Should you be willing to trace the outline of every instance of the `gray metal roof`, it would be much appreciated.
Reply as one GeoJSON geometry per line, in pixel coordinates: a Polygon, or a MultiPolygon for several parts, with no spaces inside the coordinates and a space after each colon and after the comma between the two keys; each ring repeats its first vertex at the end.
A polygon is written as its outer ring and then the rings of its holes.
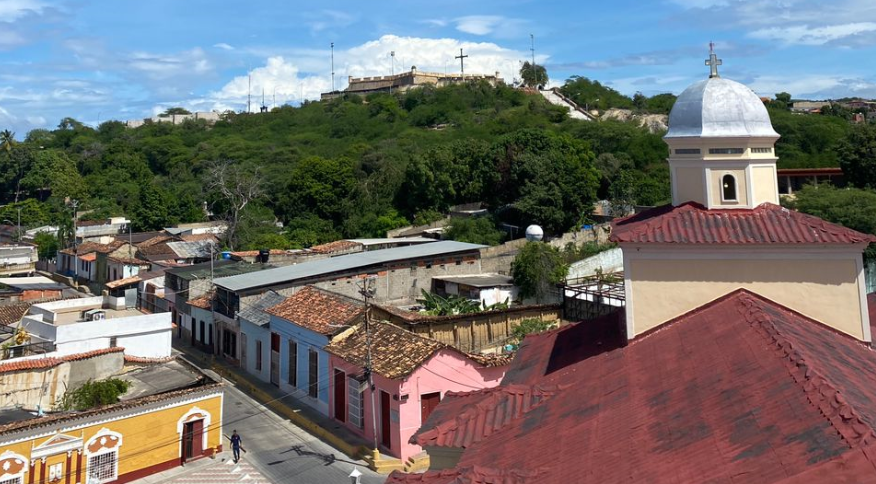
{"type": "Polygon", "coordinates": [[[279,304],[285,300],[285,297],[273,291],[268,291],[264,296],[256,302],[247,306],[238,313],[239,319],[244,319],[258,326],[264,326],[268,324],[270,320],[270,315],[265,311],[269,308],[279,304]]]}
{"type": "Polygon", "coordinates": [[[178,257],[187,259],[194,258],[210,258],[213,246],[213,242],[209,240],[200,240],[198,241],[189,241],[167,242],[166,244],[178,257]]]}
{"type": "Polygon", "coordinates": [[[504,286],[513,286],[513,277],[505,275],[491,273],[489,274],[459,275],[453,276],[436,276],[431,279],[438,280],[465,285],[478,288],[484,288],[504,286]]]}
{"type": "Polygon", "coordinates": [[[487,247],[483,245],[451,241],[435,242],[352,254],[276,268],[249,274],[245,274],[215,279],[214,284],[231,291],[238,291],[293,282],[297,280],[317,277],[337,272],[345,272],[395,261],[436,256],[476,250],[487,247]]]}
{"type": "MultiPolygon", "coordinates": [[[[254,264],[240,261],[228,260],[217,260],[213,262],[212,271],[214,278],[232,276],[245,273],[260,271],[273,268],[273,266],[265,264],[254,264]]],[[[209,278],[211,273],[211,266],[210,261],[192,265],[168,269],[165,273],[175,275],[181,279],[186,280],[202,279],[209,278]]]]}
{"type": "Polygon", "coordinates": [[[352,242],[358,243],[364,246],[387,244],[401,244],[424,243],[431,243],[436,242],[436,239],[423,237],[399,237],[395,238],[373,238],[351,239],[346,239],[352,242]]]}
{"type": "Polygon", "coordinates": [[[695,83],[687,88],[677,99],[669,116],[669,129],[664,138],[707,137],[757,137],[778,138],[779,136],[772,127],[768,112],[760,98],[753,91],[743,84],[723,78],[712,78],[695,83]]]}

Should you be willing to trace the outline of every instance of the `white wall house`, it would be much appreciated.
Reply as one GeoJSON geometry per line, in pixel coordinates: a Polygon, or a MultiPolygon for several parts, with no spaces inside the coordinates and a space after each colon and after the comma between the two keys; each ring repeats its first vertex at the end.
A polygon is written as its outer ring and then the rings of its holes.
{"type": "Polygon", "coordinates": [[[170,313],[145,314],[135,309],[125,308],[124,298],[115,298],[107,296],[57,301],[33,305],[20,324],[36,339],[53,342],[56,346],[56,354],[65,355],[115,347],[124,347],[126,355],[149,358],[169,357],[171,352],[172,323],[170,313]]]}

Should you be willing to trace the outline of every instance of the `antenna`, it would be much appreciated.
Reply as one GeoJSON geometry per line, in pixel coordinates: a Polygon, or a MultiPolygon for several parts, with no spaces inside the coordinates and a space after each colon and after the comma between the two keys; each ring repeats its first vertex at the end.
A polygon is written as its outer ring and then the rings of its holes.
{"type": "Polygon", "coordinates": [[[251,113],[251,74],[249,74],[248,77],[248,86],[247,105],[247,113],[251,113]]]}
{"type": "Polygon", "coordinates": [[[265,103],[265,91],[263,86],[262,91],[262,102],[260,108],[260,113],[264,113],[268,111],[268,108],[265,103]]]}

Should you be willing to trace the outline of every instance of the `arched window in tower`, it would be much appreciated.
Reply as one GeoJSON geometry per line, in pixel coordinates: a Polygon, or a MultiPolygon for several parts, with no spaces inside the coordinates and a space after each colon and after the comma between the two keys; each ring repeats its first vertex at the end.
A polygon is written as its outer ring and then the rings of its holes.
{"type": "Polygon", "coordinates": [[[737,185],[735,176],[731,174],[725,174],[722,178],[722,201],[726,202],[733,201],[737,201],[737,185]]]}

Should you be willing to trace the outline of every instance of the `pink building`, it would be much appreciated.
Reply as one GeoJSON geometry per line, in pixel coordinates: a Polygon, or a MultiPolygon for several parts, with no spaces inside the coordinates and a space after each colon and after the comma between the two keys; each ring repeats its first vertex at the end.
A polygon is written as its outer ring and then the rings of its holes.
{"type": "Polygon", "coordinates": [[[373,443],[376,430],[379,451],[404,461],[423,451],[420,446],[408,442],[447,392],[465,392],[498,386],[511,359],[506,356],[469,355],[436,341],[422,337],[386,322],[371,322],[370,333],[374,388],[373,392],[369,391],[365,373],[367,346],[364,325],[357,325],[338,336],[325,348],[330,354],[331,389],[329,397],[329,415],[373,443]],[[378,411],[372,418],[372,407],[377,407],[378,411]]]}

